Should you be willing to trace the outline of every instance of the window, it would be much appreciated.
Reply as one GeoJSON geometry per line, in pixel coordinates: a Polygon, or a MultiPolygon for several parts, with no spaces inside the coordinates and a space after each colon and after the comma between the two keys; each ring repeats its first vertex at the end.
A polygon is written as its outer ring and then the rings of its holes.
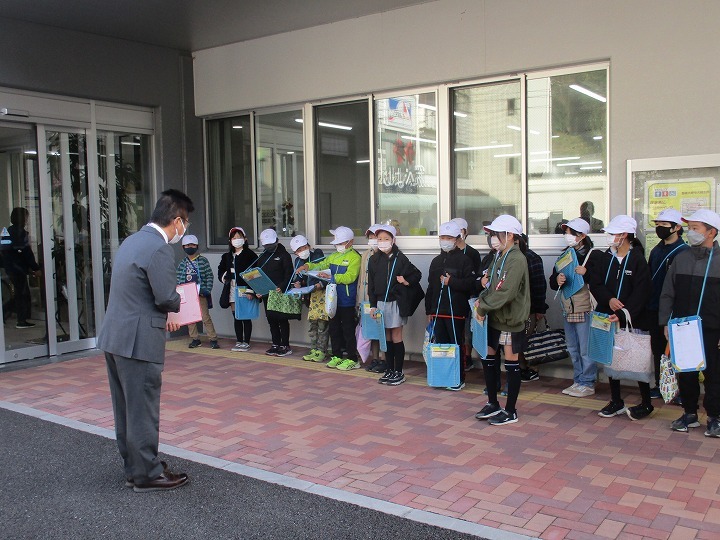
{"type": "Polygon", "coordinates": [[[369,129],[369,105],[366,100],[315,107],[315,123],[314,132],[317,185],[318,233],[321,243],[327,243],[330,239],[329,230],[341,225],[352,228],[357,236],[362,237],[370,222],[370,160],[369,129]]]}
{"type": "Polygon", "coordinates": [[[482,225],[488,223],[501,214],[510,214],[522,220],[521,211],[522,181],[520,168],[508,163],[521,156],[521,128],[518,120],[509,121],[508,116],[510,101],[520,99],[521,90],[519,80],[500,83],[460,88],[452,90],[452,176],[454,191],[453,215],[463,217],[468,221],[470,229],[467,234],[482,234],[482,225]]]}
{"type": "Polygon", "coordinates": [[[228,241],[227,233],[232,226],[241,226],[246,231],[249,242],[253,243],[255,236],[255,222],[252,187],[252,159],[250,115],[206,121],[207,138],[208,200],[209,244],[226,246],[228,241]]]}
{"type": "Polygon", "coordinates": [[[438,210],[437,205],[437,114],[435,92],[375,100],[376,136],[375,140],[377,169],[376,174],[376,184],[377,222],[394,224],[401,235],[437,235],[438,210]]]}
{"type": "Polygon", "coordinates": [[[598,233],[608,218],[608,210],[606,206],[608,178],[607,167],[607,69],[537,78],[529,78],[527,82],[528,166],[528,190],[529,232],[534,234],[561,233],[559,226],[563,221],[581,216],[592,224],[591,232],[598,233]]]}
{"type": "Polygon", "coordinates": [[[260,229],[274,228],[279,237],[290,237],[299,232],[304,234],[306,230],[305,215],[303,137],[302,111],[255,115],[255,128],[257,195],[259,207],[260,229]]]}

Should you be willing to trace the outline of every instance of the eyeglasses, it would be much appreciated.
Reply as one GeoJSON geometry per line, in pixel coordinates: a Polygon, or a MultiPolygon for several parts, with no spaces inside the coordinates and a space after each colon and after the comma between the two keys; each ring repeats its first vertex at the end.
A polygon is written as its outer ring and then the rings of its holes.
{"type": "Polygon", "coordinates": [[[177,216],[176,220],[177,219],[179,218],[183,222],[184,226],[186,229],[190,227],[191,224],[189,220],[186,219],[181,217],[182,216],[177,216]]]}

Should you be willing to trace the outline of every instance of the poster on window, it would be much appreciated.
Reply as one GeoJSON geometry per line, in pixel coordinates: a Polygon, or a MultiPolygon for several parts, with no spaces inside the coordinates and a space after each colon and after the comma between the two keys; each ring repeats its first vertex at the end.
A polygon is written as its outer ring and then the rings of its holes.
{"type": "Polygon", "coordinates": [[[414,117],[415,99],[410,97],[401,97],[397,98],[388,98],[388,105],[387,126],[392,129],[402,130],[411,132],[415,129],[414,122],[414,117]]]}

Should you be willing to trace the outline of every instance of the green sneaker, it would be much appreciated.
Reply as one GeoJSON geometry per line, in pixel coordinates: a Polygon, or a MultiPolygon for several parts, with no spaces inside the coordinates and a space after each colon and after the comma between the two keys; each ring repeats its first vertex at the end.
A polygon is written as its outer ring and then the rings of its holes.
{"type": "Polygon", "coordinates": [[[346,360],[339,364],[337,367],[338,370],[347,371],[355,369],[358,369],[360,366],[359,362],[350,359],[346,359],[346,360]]]}
{"type": "Polygon", "coordinates": [[[322,362],[326,359],[326,355],[323,351],[319,350],[315,350],[315,355],[312,359],[313,362],[322,362]]]}
{"type": "Polygon", "coordinates": [[[304,361],[315,361],[318,351],[315,349],[311,349],[310,352],[302,357],[304,361]]]}
{"type": "Polygon", "coordinates": [[[335,368],[339,365],[344,361],[343,358],[339,357],[333,356],[329,362],[325,365],[329,368],[335,368]]]}

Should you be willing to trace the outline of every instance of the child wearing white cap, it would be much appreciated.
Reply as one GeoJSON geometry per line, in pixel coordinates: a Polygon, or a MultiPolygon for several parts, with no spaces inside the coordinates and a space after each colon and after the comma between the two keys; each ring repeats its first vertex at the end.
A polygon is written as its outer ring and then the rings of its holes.
{"type": "MultiPolygon", "coordinates": [[[[365,235],[368,240],[368,249],[362,254],[357,287],[356,304],[359,308],[365,302],[369,301],[368,287],[369,260],[378,250],[378,242],[376,233],[381,224],[373,224],[366,230],[365,235]]],[[[387,365],[384,359],[381,361],[381,354],[378,340],[371,340],[370,356],[371,360],[365,370],[377,373],[384,373],[387,365]]]]}
{"type": "MultiPolygon", "coordinates": [[[[312,277],[301,277],[293,282],[295,287],[314,286],[315,290],[309,294],[308,311],[308,335],[310,339],[310,352],[302,357],[306,361],[319,362],[324,361],[328,352],[329,336],[329,318],[325,310],[325,286],[323,281],[312,277]]],[[[318,248],[312,249],[308,239],[302,235],[296,235],[291,239],[290,244],[291,249],[297,257],[293,264],[295,269],[308,262],[316,263],[324,259],[324,252],[318,248]]]]}
{"type": "Polygon", "coordinates": [[[333,283],[337,284],[337,310],[335,316],[330,319],[330,336],[332,348],[332,358],[325,366],[343,371],[357,369],[361,366],[357,356],[355,329],[357,321],[355,304],[357,295],[357,284],[360,268],[361,255],[353,248],[354,234],[351,228],[341,226],[329,231],[334,237],[330,243],[336,247],[336,252],[329,255],[322,261],[315,263],[307,263],[297,269],[297,271],[316,270],[330,270],[323,274],[332,279],[333,283]],[[342,353],[343,343],[346,347],[348,358],[343,360],[342,353]]]}
{"type": "MultiPolygon", "coordinates": [[[[182,240],[182,244],[186,257],[181,260],[177,268],[176,275],[178,284],[195,283],[198,290],[202,321],[206,332],[210,340],[212,349],[219,349],[217,334],[214,327],[209,311],[212,306],[211,294],[213,286],[213,274],[208,261],[204,256],[198,254],[198,238],[194,235],[185,235],[182,240]]],[[[193,348],[199,347],[201,343],[196,323],[192,323],[187,325],[191,341],[188,347],[193,348]]]]}
{"type": "MultiPolygon", "coordinates": [[[[481,266],[482,258],[478,250],[466,243],[469,225],[465,218],[457,217],[450,220],[457,224],[461,229],[461,234],[457,246],[464,254],[470,258],[476,275],[479,275],[481,266]]],[[[465,327],[465,342],[463,348],[461,361],[464,369],[467,371],[474,367],[471,356],[472,351],[470,323],[470,318],[467,317],[465,327]]]]}
{"type": "MultiPolygon", "coordinates": [[[[626,328],[627,322],[623,309],[627,310],[631,318],[633,332],[648,334],[650,326],[649,313],[647,308],[652,290],[652,285],[650,271],[644,256],[644,248],[635,236],[637,221],[629,215],[620,215],[613,218],[604,228],[609,246],[605,252],[594,251],[588,262],[586,275],[590,290],[597,302],[595,311],[610,315],[609,320],[616,323],[619,328],[626,328]]],[[[621,395],[620,379],[615,378],[611,366],[605,366],[605,371],[609,378],[611,393],[611,401],[597,414],[602,417],[611,418],[618,415],[626,414],[632,420],[639,420],[650,415],[654,409],[651,403],[649,383],[638,381],[641,397],[641,404],[626,408],[621,395]]]]}
{"type": "Polygon", "coordinates": [[[651,275],[653,292],[649,301],[651,346],[653,356],[655,372],[655,386],[651,391],[651,399],[658,399],[662,398],[659,387],[660,367],[660,359],[666,348],[667,342],[664,333],[664,326],[659,323],[658,315],[660,297],[667,271],[673,261],[678,254],[689,247],[682,238],[683,229],[681,212],[673,208],[668,208],[661,211],[653,221],[656,225],[655,232],[660,241],[651,251],[648,260],[651,275]]]}
{"type": "MultiPolygon", "coordinates": [[[[720,215],[708,209],[701,209],[682,221],[688,224],[688,241],[691,247],[678,254],[668,271],[660,298],[659,323],[666,325],[671,317],[676,318],[699,315],[702,320],[702,337],[706,366],[703,372],[705,393],[703,403],[707,416],[706,437],[720,438],[720,326],[720,249],[717,238],[720,227],[720,215]]],[[[686,433],[689,428],[699,427],[698,406],[700,391],[698,371],[676,373],[684,414],[670,425],[672,430],[686,433]]]]}

